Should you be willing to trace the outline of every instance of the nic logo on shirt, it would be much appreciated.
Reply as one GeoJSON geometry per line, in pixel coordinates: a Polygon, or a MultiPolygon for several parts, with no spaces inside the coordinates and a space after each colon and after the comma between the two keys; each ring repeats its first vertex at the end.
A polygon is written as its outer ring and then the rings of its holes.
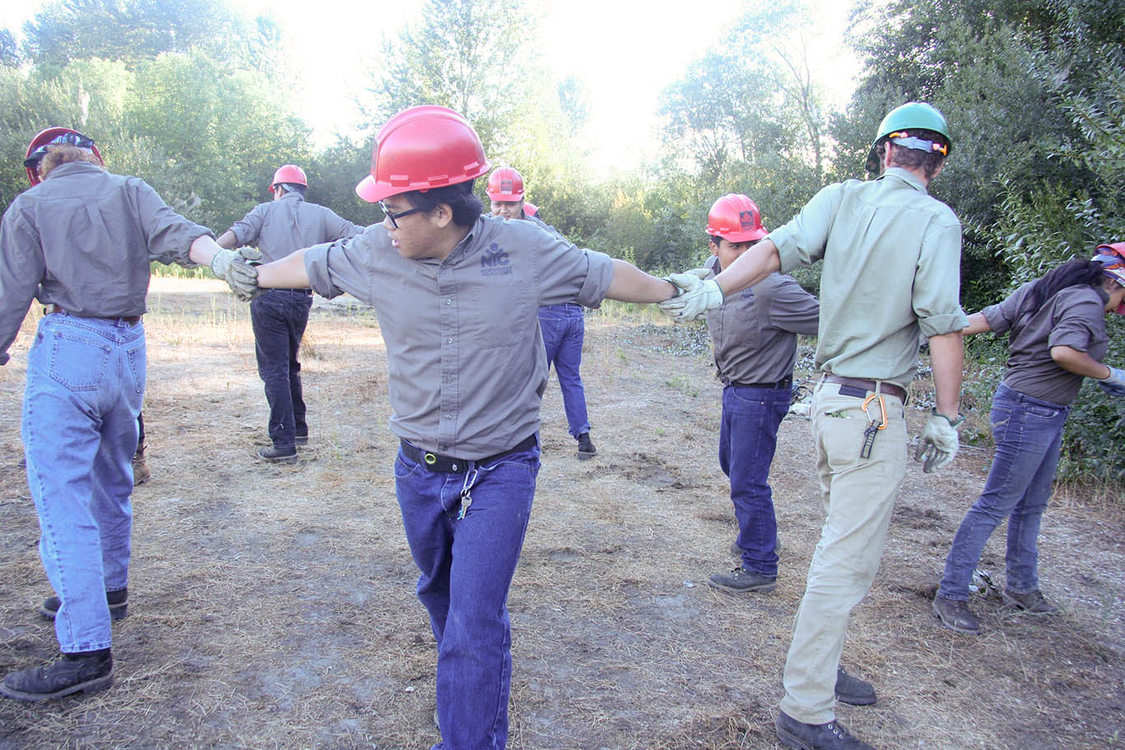
{"type": "Polygon", "coordinates": [[[481,257],[481,270],[482,276],[493,276],[508,275],[512,273],[509,254],[500,247],[497,243],[493,242],[488,247],[483,253],[481,257]]]}

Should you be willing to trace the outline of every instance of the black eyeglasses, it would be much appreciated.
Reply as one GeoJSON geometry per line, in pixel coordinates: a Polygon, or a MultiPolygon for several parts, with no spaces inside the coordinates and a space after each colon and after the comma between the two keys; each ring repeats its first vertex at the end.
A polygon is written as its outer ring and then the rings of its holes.
{"type": "Polygon", "coordinates": [[[399,227],[397,220],[409,215],[421,212],[421,208],[412,208],[396,213],[393,212],[384,202],[380,201],[378,204],[381,209],[390,223],[393,229],[398,229],[399,227]]]}

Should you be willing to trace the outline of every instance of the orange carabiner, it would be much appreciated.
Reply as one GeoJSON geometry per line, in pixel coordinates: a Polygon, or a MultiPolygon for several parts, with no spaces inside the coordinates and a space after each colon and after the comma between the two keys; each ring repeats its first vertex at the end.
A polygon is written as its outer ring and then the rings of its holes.
{"type": "Polygon", "coordinates": [[[882,430],[886,429],[888,422],[884,399],[881,394],[873,394],[866,397],[863,402],[862,407],[865,414],[869,419],[871,424],[875,424],[876,420],[871,418],[868,409],[869,404],[877,398],[878,400],[881,413],[881,421],[877,429],[882,430]]]}

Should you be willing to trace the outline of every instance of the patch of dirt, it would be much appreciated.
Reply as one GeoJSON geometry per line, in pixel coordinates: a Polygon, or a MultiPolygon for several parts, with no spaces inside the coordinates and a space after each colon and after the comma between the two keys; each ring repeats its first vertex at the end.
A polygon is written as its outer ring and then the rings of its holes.
{"type": "MultiPolygon", "coordinates": [[[[256,372],[248,312],[212,281],[153,279],[147,322],[150,384],[144,404],[153,482],[136,490],[129,616],[114,625],[116,685],[107,692],[40,705],[0,701],[0,747],[427,748],[439,738],[433,726],[435,651],[395,502],[384,349],[375,319],[359,305],[318,300],[306,337],[303,372],[313,436],[298,465],[273,467],[255,459],[256,448],[267,443],[265,399],[256,372]]],[[[721,387],[713,377],[704,333],[611,312],[589,316],[583,370],[598,456],[579,462],[567,430],[557,383],[552,380],[543,405],[544,458],[531,525],[510,596],[514,660],[510,748],[778,748],[772,727],[792,622],[823,519],[806,420],[787,418],[781,428],[772,479],[784,547],[778,585],[773,595],[732,596],[707,587],[707,575],[735,565],[727,550],[737,531],[717,457],[721,387]]],[[[928,608],[953,531],[982,486],[992,452],[968,446],[949,471],[927,477],[913,464],[901,490],[880,572],[869,595],[853,612],[843,663],[876,686],[880,701],[870,708],[838,707],[842,723],[876,747],[1099,748],[1118,743],[1125,702],[1125,533],[1118,503],[1096,503],[1079,493],[1053,499],[1041,533],[1041,573],[1044,591],[1065,610],[1048,620],[1017,615],[993,600],[973,600],[986,632],[976,638],[939,629],[928,608]]],[[[0,552],[0,674],[34,665],[55,654],[53,628],[35,609],[50,592],[37,555],[37,520],[18,461],[20,404],[33,313],[0,376],[0,514],[5,542],[0,552]]],[[[1002,585],[1005,537],[999,529],[980,563],[1002,585]]],[[[911,408],[912,435],[921,429],[923,411],[911,408]]],[[[919,381],[917,403],[928,397],[919,381]]]]}

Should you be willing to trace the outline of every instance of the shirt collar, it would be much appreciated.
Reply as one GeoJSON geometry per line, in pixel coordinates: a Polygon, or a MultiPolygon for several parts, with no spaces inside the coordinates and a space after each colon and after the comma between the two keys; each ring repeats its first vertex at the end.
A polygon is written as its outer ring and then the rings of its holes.
{"type": "Polygon", "coordinates": [[[906,169],[899,167],[889,167],[879,179],[894,178],[898,178],[912,187],[924,193],[928,192],[926,186],[917,175],[906,169]]]}
{"type": "Polygon", "coordinates": [[[45,180],[49,180],[57,176],[88,171],[104,172],[104,169],[91,163],[83,161],[76,161],[63,164],[56,167],[46,176],[45,180]]]}
{"type": "Polygon", "coordinates": [[[292,198],[300,201],[304,201],[305,197],[296,191],[289,191],[282,196],[280,200],[284,200],[292,198]]]}

